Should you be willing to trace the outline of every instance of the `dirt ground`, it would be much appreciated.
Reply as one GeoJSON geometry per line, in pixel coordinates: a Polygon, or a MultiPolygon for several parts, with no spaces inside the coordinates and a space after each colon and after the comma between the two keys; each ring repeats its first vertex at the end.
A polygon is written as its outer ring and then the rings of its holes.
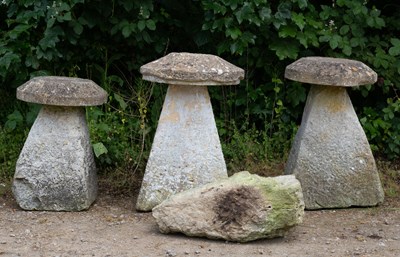
{"type": "Polygon", "coordinates": [[[0,257],[33,256],[138,256],[142,257],[149,256],[247,256],[381,256],[400,256],[400,199],[389,199],[381,206],[374,208],[360,208],[333,210],[307,211],[303,224],[291,230],[285,238],[269,240],[263,240],[242,244],[198,238],[190,238],[183,235],[165,235],[160,233],[155,222],[150,213],[139,213],[134,210],[134,199],[130,197],[113,197],[102,193],[97,201],[88,211],[80,212],[60,212],[24,211],[19,208],[10,196],[0,196],[0,257]]]}

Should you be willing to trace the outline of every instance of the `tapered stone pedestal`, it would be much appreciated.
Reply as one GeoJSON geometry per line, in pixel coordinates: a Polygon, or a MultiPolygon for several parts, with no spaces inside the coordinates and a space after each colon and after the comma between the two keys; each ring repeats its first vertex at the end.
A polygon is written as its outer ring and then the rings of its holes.
{"type": "Polygon", "coordinates": [[[285,170],[285,174],[294,174],[301,183],[303,192],[306,209],[335,208],[341,208],[353,206],[373,206],[383,202],[384,195],[373,156],[369,144],[347,93],[346,87],[375,83],[377,74],[360,62],[342,59],[310,57],[301,59],[287,67],[285,76],[290,79],[313,84],[308,96],[301,124],[294,141],[285,170]]]}
{"type": "Polygon", "coordinates": [[[158,82],[170,84],[168,89],[159,121],[136,206],[138,210],[149,211],[171,195],[204,184],[227,177],[227,172],[208,92],[206,85],[230,85],[239,83],[239,79],[243,78],[244,71],[215,56],[198,54],[180,53],[173,53],[141,67],[143,79],[158,82]]]}
{"type": "Polygon", "coordinates": [[[97,105],[105,102],[107,98],[106,92],[89,80],[59,77],[36,77],[17,89],[17,97],[22,100],[45,104],[41,110],[31,129],[17,162],[13,185],[13,192],[17,202],[21,208],[28,210],[75,211],[87,209],[97,197],[97,183],[96,168],[86,120],[84,105],[97,105]]]}

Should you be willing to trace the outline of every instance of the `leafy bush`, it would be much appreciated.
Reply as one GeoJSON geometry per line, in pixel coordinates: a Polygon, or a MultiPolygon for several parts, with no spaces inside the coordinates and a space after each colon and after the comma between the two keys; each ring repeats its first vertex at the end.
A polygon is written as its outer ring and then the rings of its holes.
{"type": "MultiPolygon", "coordinates": [[[[0,90],[8,98],[15,98],[15,88],[33,76],[49,74],[90,78],[107,90],[110,96],[109,102],[106,106],[89,108],[88,115],[95,151],[103,167],[119,165],[125,163],[143,169],[162,103],[165,87],[145,85],[139,80],[139,67],[149,61],[154,60],[171,51],[184,51],[216,54],[245,69],[247,78],[238,86],[209,88],[218,127],[227,157],[237,164],[245,156],[230,150],[240,142],[258,142],[263,148],[257,152],[257,161],[263,156],[278,156],[284,158],[293,136],[300,122],[308,87],[302,84],[285,80],[283,75],[286,65],[301,57],[313,55],[343,57],[362,61],[378,72],[379,79],[375,85],[362,87],[349,92],[355,107],[375,152],[391,158],[398,158],[400,150],[398,113],[399,99],[397,91],[400,87],[400,4],[390,1],[334,0],[315,1],[305,0],[266,1],[208,0],[185,1],[173,0],[156,0],[130,1],[126,0],[104,1],[95,0],[19,1],[3,0],[0,5],[0,32],[0,90]]],[[[0,111],[0,121],[22,132],[16,110],[26,119],[29,107],[11,102],[7,111],[0,111]]],[[[243,146],[243,152],[250,151],[251,147],[243,146]]]]}

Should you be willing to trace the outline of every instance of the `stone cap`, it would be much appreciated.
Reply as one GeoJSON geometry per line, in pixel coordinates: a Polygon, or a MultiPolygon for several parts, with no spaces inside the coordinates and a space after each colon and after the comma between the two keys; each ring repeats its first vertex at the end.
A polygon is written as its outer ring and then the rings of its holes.
{"type": "Polygon", "coordinates": [[[140,71],[143,75],[143,79],[154,82],[171,84],[172,85],[196,85],[200,86],[217,85],[235,85],[240,83],[240,80],[244,78],[244,70],[228,62],[217,56],[206,54],[182,53],[171,53],[159,59],[144,65],[140,69],[140,71]]]}
{"type": "Polygon", "coordinates": [[[44,76],[40,77],[35,77],[17,88],[17,98],[23,101],[47,105],[66,106],[86,106],[101,105],[107,101],[107,92],[91,80],[78,78],[53,76],[44,76]]]}
{"type": "Polygon", "coordinates": [[[375,83],[377,80],[377,74],[373,70],[363,63],[358,61],[340,58],[318,57],[304,57],[287,66],[285,72],[285,78],[300,82],[321,85],[349,87],[371,84],[375,83]]]}

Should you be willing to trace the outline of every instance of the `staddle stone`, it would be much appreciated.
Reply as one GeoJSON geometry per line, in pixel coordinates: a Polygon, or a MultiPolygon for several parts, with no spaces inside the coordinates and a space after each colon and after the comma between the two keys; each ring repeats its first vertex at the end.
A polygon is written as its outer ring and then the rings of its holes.
{"type": "Polygon", "coordinates": [[[31,129],[17,162],[13,183],[13,192],[17,202],[21,208],[28,210],[75,211],[87,209],[97,197],[97,183],[96,168],[86,120],[85,110],[82,106],[103,104],[107,98],[107,93],[92,81],[75,78],[57,77],[35,77],[17,89],[17,97],[22,100],[45,104],[40,111],[31,129]]]}
{"type": "Polygon", "coordinates": [[[227,85],[238,84],[244,75],[244,71],[216,56],[202,54],[180,53],[172,53],[162,58],[143,66],[139,69],[143,75],[143,79],[151,81],[170,84],[167,91],[159,121],[136,206],[136,210],[149,211],[172,194],[227,177],[227,171],[214,118],[211,103],[206,85],[227,85]]]}
{"type": "Polygon", "coordinates": [[[312,84],[305,107],[301,124],[293,143],[285,169],[285,174],[293,174],[298,178],[302,185],[306,209],[335,208],[341,208],[353,206],[375,206],[383,201],[384,195],[373,156],[367,138],[355,112],[345,87],[362,85],[375,82],[377,77],[375,72],[361,62],[343,59],[315,57],[309,57],[300,59],[286,68],[285,77],[299,81],[312,84]]]}
{"type": "Polygon", "coordinates": [[[292,175],[266,178],[243,171],[225,179],[175,194],[153,209],[153,215],[162,233],[171,233],[180,232],[190,236],[208,237],[214,239],[222,239],[231,241],[246,242],[263,238],[271,238],[284,236],[289,229],[302,222],[304,214],[304,205],[301,187],[299,181],[292,175]]]}

